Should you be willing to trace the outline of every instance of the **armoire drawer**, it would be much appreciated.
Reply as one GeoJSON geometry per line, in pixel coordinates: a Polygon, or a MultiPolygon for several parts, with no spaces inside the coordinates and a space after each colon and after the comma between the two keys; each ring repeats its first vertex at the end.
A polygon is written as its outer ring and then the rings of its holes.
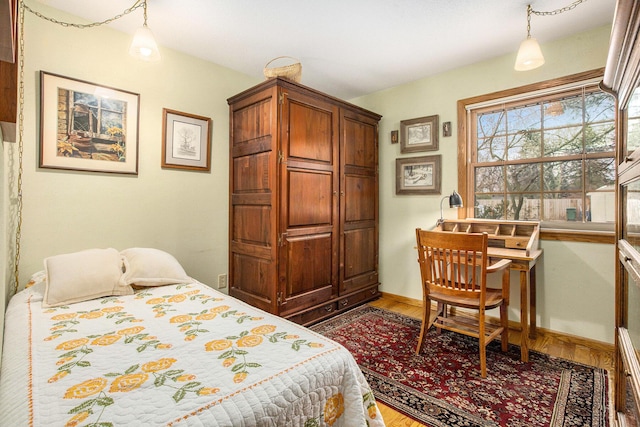
{"type": "Polygon", "coordinates": [[[350,309],[358,305],[379,297],[378,284],[361,290],[357,292],[336,298],[330,301],[287,317],[286,318],[296,323],[308,326],[333,316],[339,313],[350,309]]]}

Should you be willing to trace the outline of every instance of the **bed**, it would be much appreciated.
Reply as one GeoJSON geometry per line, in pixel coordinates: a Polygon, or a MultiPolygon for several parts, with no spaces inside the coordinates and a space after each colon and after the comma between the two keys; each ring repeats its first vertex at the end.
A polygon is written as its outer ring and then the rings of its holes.
{"type": "Polygon", "coordinates": [[[7,426],[160,426],[384,426],[371,390],[351,354],[340,345],[303,327],[257,309],[188,277],[176,259],[166,252],[148,248],[133,248],[120,252],[110,248],[84,251],[47,258],[44,270],[33,275],[27,287],[12,297],[6,311],[4,342],[0,375],[0,425],[7,426]]]}

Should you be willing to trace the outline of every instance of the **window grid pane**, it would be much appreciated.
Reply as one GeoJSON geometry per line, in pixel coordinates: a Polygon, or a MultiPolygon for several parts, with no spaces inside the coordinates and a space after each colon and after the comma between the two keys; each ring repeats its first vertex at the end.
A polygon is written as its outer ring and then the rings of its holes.
{"type": "MultiPolygon", "coordinates": [[[[476,157],[471,162],[474,180],[474,216],[480,218],[577,222],[609,222],[610,212],[614,209],[613,190],[615,179],[615,103],[611,96],[592,86],[580,91],[541,97],[533,101],[496,104],[496,108],[483,108],[482,112],[472,112],[478,131],[473,135],[476,157]]],[[[636,126],[640,130],[640,117],[636,126]]]]}

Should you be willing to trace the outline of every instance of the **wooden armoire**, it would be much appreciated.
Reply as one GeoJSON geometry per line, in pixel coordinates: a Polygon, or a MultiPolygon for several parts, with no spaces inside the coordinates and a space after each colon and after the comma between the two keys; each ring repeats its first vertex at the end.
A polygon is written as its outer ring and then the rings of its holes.
{"type": "Polygon", "coordinates": [[[378,257],[378,125],[381,116],[287,79],[273,78],[228,99],[230,114],[230,166],[229,291],[231,295],[259,308],[301,324],[309,325],[379,296],[378,257]]]}

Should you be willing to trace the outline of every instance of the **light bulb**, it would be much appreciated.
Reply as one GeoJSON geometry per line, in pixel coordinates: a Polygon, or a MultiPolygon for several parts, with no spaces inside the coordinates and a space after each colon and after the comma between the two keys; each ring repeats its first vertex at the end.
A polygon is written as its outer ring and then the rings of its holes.
{"type": "Polygon", "coordinates": [[[526,38],[521,44],[518,52],[514,69],[517,71],[528,71],[542,66],[545,62],[539,44],[535,38],[526,38]]]}
{"type": "Polygon", "coordinates": [[[152,32],[145,24],[144,26],[139,28],[134,35],[129,51],[130,55],[145,61],[157,61],[161,59],[159,51],[152,32]]]}

